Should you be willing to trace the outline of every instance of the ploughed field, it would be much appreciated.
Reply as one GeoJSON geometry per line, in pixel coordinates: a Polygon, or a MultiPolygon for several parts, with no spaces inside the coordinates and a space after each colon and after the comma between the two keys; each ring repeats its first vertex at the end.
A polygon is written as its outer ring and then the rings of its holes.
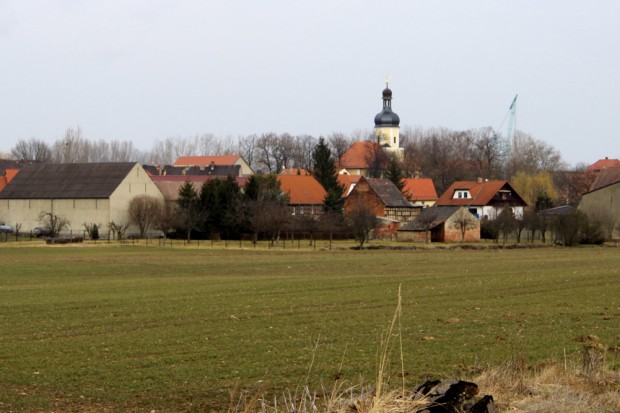
{"type": "MultiPolygon", "coordinates": [[[[273,250],[97,246],[59,247],[0,247],[0,411],[197,411],[226,410],[243,390],[274,395],[296,391],[307,384],[310,389],[332,388],[335,379],[348,384],[374,383],[380,345],[396,308],[401,285],[402,313],[400,324],[406,380],[411,386],[428,377],[463,377],[473,367],[495,366],[519,356],[532,364],[579,359],[583,346],[578,337],[596,334],[605,345],[620,345],[620,251],[616,248],[554,248],[502,250],[329,251],[273,250]]],[[[396,384],[401,370],[398,329],[393,330],[388,375],[396,384]]],[[[620,369],[617,358],[610,357],[611,368],[620,369]]]]}

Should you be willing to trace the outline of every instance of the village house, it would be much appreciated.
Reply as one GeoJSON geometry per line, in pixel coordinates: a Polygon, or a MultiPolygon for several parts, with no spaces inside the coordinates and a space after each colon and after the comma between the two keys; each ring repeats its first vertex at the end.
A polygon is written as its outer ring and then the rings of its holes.
{"type": "Polygon", "coordinates": [[[381,217],[400,222],[405,222],[413,220],[420,213],[421,207],[412,206],[411,204],[391,181],[386,179],[361,178],[346,199],[344,204],[345,214],[350,213],[355,209],[357,205],[362,204],[369,208],[377,217],[381,217]]]}
{"type": "Polygon", "coordinates": [[[220,165],[212,164],[206,167],[204,166],[196,166],[150,165],[143,165],[143,167],[150,176],[213,176],[225,177],[229,176],[234,177],[241,177],[241,165],[220,165]]]}
{"type": "Polygon", "coordinates": [[[255,173],[245,160],[239,155],[222,155],[220,156],[182,156],[177,159],[174,164],[175,167],[184,167],[212,168],[214,169],[218,166],[226,166],[231,167],[236,166],[240,167],[238,176],[249,177],[255,173]]]}
{"type": "Polygon", "coordinates": [[[587,171],[599,172],[608,168],[620,168],[620,159],[610,159],[606,156],[604,159],[600,159],[587,167],[587,171]]]}
{"type": "Polygon", "coordinates": [[[281,175],[277,176],[280,186],[281,191],[289,197],[288,205],[291,209],[291,214],[298,216],[320,216],[323,212],[323,203],[327,193],[323,187],[313,176],[307,175],[281,175]]]}
{"type": "MultiPolygon", "coordinates": [[[[8,223],[21,225],[21,231],[28,232],[42,225],[39,217],[42,212],[52,213],[69,221],[67,231],[82,234],[84,230],[84,224],[96,224],[104,227],[111,222],[124,225],[129,223],[128,212],[129,202],[138,195],[149,195],[159,199],[164,198],[143,168],[137,163],[90,163],[88,164],[39,164],[25,165],[0,194],[0,216],[8,223]]],[[[136,230],[130,227],[129,232],[136,230]]]]}
{"type": "Polygon", "coordinates": [[[377,162],[381,162],[380,153],[383,150],[378,143],[369,141],[354,142],[345,153],[341,157],[337,165],[340,174],[357,175],[368,177],[374,169],[381,170],[385,169],[387,165],[381,164],[377,164],[377,162]]]}
{"type": "Polygon", "coordinates": [[[511,208],[515,217],[520,218],[523,216],[524,208],[528,205],[514,189],[508,181],[487,181],[480,178],[476,181],[458,181],[453,183],[438,199],[435,205],[440,206],[462,206],[467,208],[472,214],[481,219],[493,219],[497,218],[503,209],[507,207],[511,208]]]}
{"type": "Polygon", "coordinates": [[[480,241],[480,222],[466,207],[454,206],[438,206],[423,209],[419,216],[413,221],[404,224],[397,230],[397,240],[402,241],[425,242],[476,242],[480,241]]]}
{"type": "Polygon", "coordinates": [[[601,170],[589,191],[582,196],[579,206],[579,210],[583,212],[593,220],[601,223],[605,234],[605,238],[616,239],[620,239],[620,168],[615,168],[612,167],[601,170]]]}
{"type": "Polygon", "coordinates": [[[415,206],[428,207],[433,206],[438,199],[438,196],[433,181],[429,178],[407,178],[402,181],[404,185],[402,191],[406,198],[415,206]]]}

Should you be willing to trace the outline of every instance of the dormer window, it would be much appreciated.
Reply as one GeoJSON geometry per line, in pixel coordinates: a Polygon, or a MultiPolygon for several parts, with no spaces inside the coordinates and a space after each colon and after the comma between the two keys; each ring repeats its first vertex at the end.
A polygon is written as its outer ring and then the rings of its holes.
{"type": "Polygon", "coordinates": [[[471,199],[471,194],[470,196],[469,190],[456,190],[454,194],[453,199],[471,199]]]}

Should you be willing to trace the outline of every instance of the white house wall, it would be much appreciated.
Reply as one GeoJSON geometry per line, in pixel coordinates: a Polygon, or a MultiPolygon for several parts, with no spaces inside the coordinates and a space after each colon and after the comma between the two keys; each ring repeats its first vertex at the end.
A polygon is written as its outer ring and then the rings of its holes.
{"type": "MultiPolygon", "coordinates": [[[[118,224],[128,224],[128,209],[129,203],[135,196],[147,194],[163,201],[164,197],[156,186],[141,166],[137,163],[108,199],[104,198],[100,199],[0,199],[0,220],[9,225],[21,224],[20,232],[26,233],[41,225],[39,218],[40,212],[51,212],[69,221],[68,231],[81,234],[84,230],[84,223],[90,224],[94,223],[106,229],[109,222],[113,221],[118,224]]],[[[127,233],[137,232],[136,228],[129,227],[127,233]]]]}
{"type": "Polygon", "coordinates": [[[0,201],[0,219],[9,225],[21,224],[20,232],[25,233],[32,231],[36,227],[43,226],[39,219],[41,212],[51,212],[69,221],[67,231],[79,233],[83,232],[84,228],[83,223],[101,223],[105,225],[109,220],[109,200],[105,199],[4,199],[0,201]]]}
{"type": "Polygon", "coordinates": [[[606,227],[604,230],[606,231],[605,236],[609,236],[608,232],[611,228],[611,239],[620,239],[620,182],[586,194],[584,194],[579,205],[579,209],[593,219],[598,219],[603,221],[606,227]]]}
{"type": "MultiPolygon", "coordinates": [[[[110,197],[109,221],[113,221],[117,224],[127,224],[129,220],[128,213],[129,202],[135,197],[141,195],[147,195],[152,196],[164,202],[163,195],[148,175],[140,165],[136,164],[134,167],[115,190],[110,197]]],[[[128,229],[127,233],[137,232],[137,228],[132,226],[128,229]]]]}

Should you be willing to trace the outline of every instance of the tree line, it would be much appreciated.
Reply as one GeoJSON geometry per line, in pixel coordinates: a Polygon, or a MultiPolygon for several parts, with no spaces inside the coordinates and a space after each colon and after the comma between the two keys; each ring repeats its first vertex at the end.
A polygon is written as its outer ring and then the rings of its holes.
{"type": "MultiPolygon", "coordinates": [[[[513,181],[516,177],[527,186],[527,177],[547,175],[553,188],[545,193],[557,203],[577,204],[579,194],[587,190],[590,180],[580,181],[577,172],[585,172],[585,165],[569,168],[556,148],[518,129],[510,140],[496,134],[491,127],[457,131],[446,128],[424,128],[402,127],[399,134],[404,153],[403,159],[390,159],[383,152],[369,155],[370,176],[388,177],[399,186],[402,178],[413,177],[427,177],[432,179],[439,195],[453,182],[461,180],[474,180],[478,177],[513,181]],[[555,199],[561,195],[567,199],[555,199]]],[[[313,171],[312,153],[321,138],[312,136],[270,133],[221,138],[208,134],[185,137],[177,136],[154,141],[150,150],[140,150],[130,141],[118,141],[92,140],[85,137],[81,128],[68,128],[63,137],[50,145],[37,138],[19,140],[11,150],[12,159],[57,163],[120,162],[132,161],[153,165],[169,165],[181,156],[240,154],[257,173],[276,174],[286,168],[298,168],[313,171]]],[[[336,162],[355,141],[376,139],[372,130],[356,131],[353,137],[335,131],[322,139],[330,150],[330,157],[336,162]]]]}

